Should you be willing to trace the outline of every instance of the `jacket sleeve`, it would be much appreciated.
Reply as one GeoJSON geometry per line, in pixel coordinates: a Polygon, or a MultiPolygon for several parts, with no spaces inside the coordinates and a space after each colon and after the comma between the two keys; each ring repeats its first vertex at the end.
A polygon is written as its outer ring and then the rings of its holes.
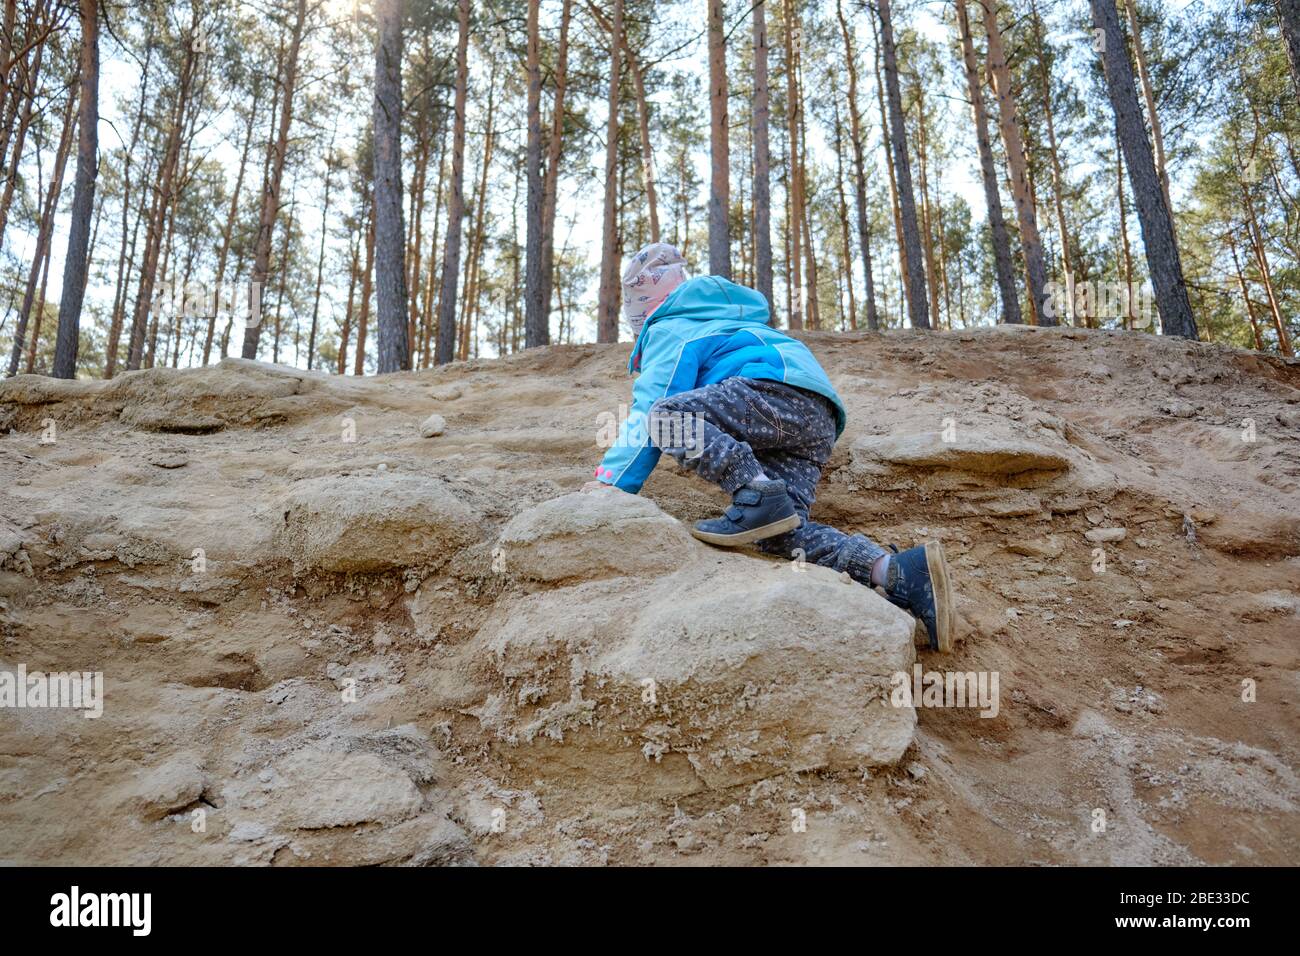
{"type": "Polygon", "coordinates": [[[642,353],[641,365],[642,369],[633,386],[633,404],[613,446],[608,449],[594,476],[599,480],[630,493],[637,493],[659,460],[662,451],[651,443],[648,420],[651,407],[658,399],[694,386],[696,368],[685,342],[667,329],[658,329],[642,353]]]}

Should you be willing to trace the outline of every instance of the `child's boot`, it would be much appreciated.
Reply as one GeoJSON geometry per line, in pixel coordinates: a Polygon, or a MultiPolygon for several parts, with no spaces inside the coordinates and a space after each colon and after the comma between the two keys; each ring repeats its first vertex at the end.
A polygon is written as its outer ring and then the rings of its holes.
{"type": "Polygon", "coordinates": [[[954,619],[951,580],[942,544],[937,541],[889,555],[885,587],[886,595],[891,602],[910,613],[924,624],[929,638],[929,649],[947,653],[953,650],[954,619]]]}
{"type": "Polygon", "coordinates": [[[759,480],[741,487],[733,495],[732,504],[720,518],[696,522],[692,530],[695,537],[711,544],[727,547],[744,545],[796,529],[801,522],[783,480],[759,480]]]}

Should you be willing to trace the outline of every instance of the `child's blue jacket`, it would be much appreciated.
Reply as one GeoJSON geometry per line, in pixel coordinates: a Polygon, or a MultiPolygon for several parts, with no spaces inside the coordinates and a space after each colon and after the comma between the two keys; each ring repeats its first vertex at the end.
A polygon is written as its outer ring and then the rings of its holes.
{"type": "Polygon", "coordinates": [[[637,339],[629,361],[629,372],[640,373],[633,386],[633,406],[596,472],[596,479],[636,494],[660,458],[661,451],[651,443],[647,421],[652,403],[661,398],[735,377],[773,380],[822,394],[835,405],[838,436],[847,421],[844,406],[818,362],[804,344],[769,326],[770,310],[763,294],[716,276],[700,276],[687,281],[674,290],[647,319],[637,339]]]}

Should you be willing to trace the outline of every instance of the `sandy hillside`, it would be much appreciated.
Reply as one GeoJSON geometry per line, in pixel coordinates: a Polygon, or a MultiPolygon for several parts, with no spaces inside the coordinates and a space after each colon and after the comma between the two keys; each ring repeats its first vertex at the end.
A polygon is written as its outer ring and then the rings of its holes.
{"type": "Polygon", "coordinates": [[[231,359],[207,370],[138,372],[107,382],[66,383],[25,375],[0,385],[0,671],[103,671],[107,698],[99,720],[65,709],[0,709],[0,863],[484,864],[795,863],[1295,863],[1300,838],[1300,364],[1209,345],[1105,332],[1003,328],[944,334],[807,335],[851,411],[813,516],[900,546],[941,538],[957,573],[964,640],[952,657],[913,651],[911,620],[874,593],[825,570],[708,549],[679,524],[718,512],[724,496],[662,462],[641,496],[572,496],[598,461],[596,416],[628,401],[627,347],[570,346],[379,379],[342,379],[231,359]],[[887,679],[917,658],[925,668],[998,673],[1001,710],[988,720],[969,708],[891,707],[887,679]],[[420,425],[434,412],[446,419],[443,434],[423,438],[420,425]]]}

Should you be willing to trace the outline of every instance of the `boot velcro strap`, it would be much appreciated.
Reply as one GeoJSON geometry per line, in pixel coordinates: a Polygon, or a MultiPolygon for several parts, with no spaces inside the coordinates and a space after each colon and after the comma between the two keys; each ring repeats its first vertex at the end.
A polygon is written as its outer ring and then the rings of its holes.
{"type": "Polygon", "coordinates": [[[732,505],[726,509],[724,513],[727,518],[733,522],[738,522],[744,517],[744,512],[742,508],[732,505]]]}
{"type": "Polygon", "coordinates": [[[742,487],[733,496],[733,504],[753,506],[760,503],[762,499],[762,495],[758,490],[748,487],[742,487]]]}

